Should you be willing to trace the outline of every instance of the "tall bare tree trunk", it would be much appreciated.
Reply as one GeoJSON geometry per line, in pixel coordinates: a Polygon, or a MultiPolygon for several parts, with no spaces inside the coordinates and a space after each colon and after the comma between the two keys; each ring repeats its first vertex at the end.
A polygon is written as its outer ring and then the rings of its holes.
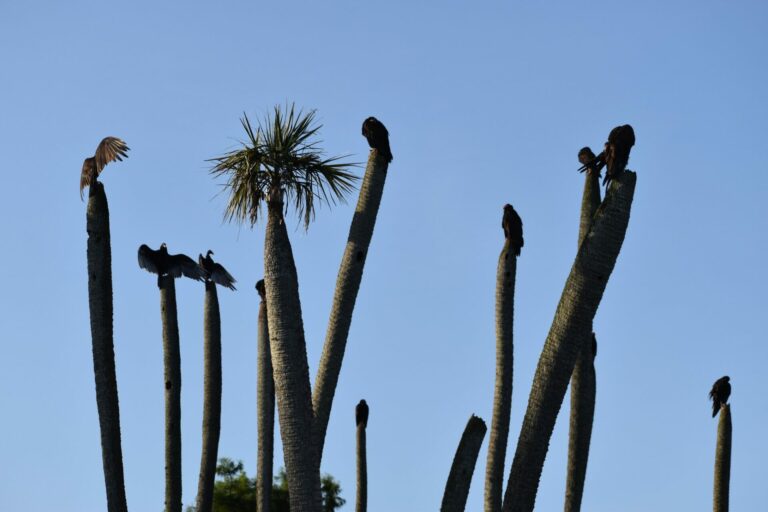
{"type": "Polygon", "coordinates": [[[257,389],[258,452],[257,457],[257,512],[269,512],[272,486],[274,439],[274,428],[275,394],[270,349],[266,302],[262,300],[259,305],[257,350],[258,354],[257,367],[258,378],[257,389]]]}
{"type": "Polygon", "coordinates": [[[440,512],[463,512],[465,508],[473,473],[481,445],[487,429],[484,421],[479,417],[472,415],[468,421],[457,449],[447,481],[440,512]]]}
{"type": "Polygon", "coordinates": [[[362,422],[357,424],[356,429],[356,477],[357,481],[356,494],[356,503],[355,512],[366,512],[367,508],[367,458],[366,435],[367,422],[362,422]]]}
{"type": "Polygon", "coordinates": [[[181,512],[182,508],[181,455],[181,418],[180,397],[181,383],[180,350],[174,277],[165,275],[159,278],[163,337],[165,406],[165,512],[181,512]]]}
{"type": "Polygon", "coordinates": [[[724,403],[721,407],[718,428],[714,480],[714,491],[713,508],[714,512],[728,512],[729,508],[729,492],[732,436],[732,427],[730,405],[724,403]]]}
{"type": "Polygon", "coordinates": [[[584,339],[589,335],[593,319],[611,273],[614,267],[626,233],[636,181],[636,173],[626,170],[614,180],[603,204],[596,214],[594,224],[580,248],[567,281],[537,367],[502,507],[505,512],[529,512],[533,510],[540,477],[555,422],[584,339]]]}
{"type": "Polygon", "coordinates": [[[496,373],[493,411],[486,468],[484,504],[486,512],[497,512],[501,511],[505,458],[508,439],[513,381],[513,334],[514,312],[514,295],[516,276],[516,257],[508,239],[506,240],[499,258],[497,270],[496,291],[496,373]]]}
{"type": "Polygon", "coordinates": [[[389,162],[374,149],[370,153],[355,212],[351,223],[348,239],[338,274],[333,303],[324,345],[316,377],[313,399],[314,419],[312,440],[317,454],[316,466],[319,471],[323,448],[334,395],[340,373],[354,308],[382,196],[389,162]]]}
{"type": "Polygon", "coordinates": [[[264,277],[266,290],[268,323],[275,390],[289,491],[291,511],[320,512],[322,504],[319,467],[315,465],[315,453],[311,435],[313,422],[312,399],[296,268],[282,213],[284,203],[274,197],[278,194],[274,192],[268,203],[268,215],[264,251],[264,277]]]}
{"type": "Polygon", "coordinates": [[[96,398],[101,437],[102,457],[106,491],[108,512],[126,512],[127,508],[124,481],[119,412],[119,405],[113,341],[113,308],[110,235],[108,203],[102,183],[94,180],[90,187],[87,211],[87,230],[88,234],[87,251],[89,302],[96,398]]]}
{"type": "Polygon", "coordinates": [[[205,282],[204,329],[204,389],[201,462],[196,503],[196,512],[211,512],[213,507],[213,492],[220,434],[221,416],[222,373],[221,330],[220,312],[216,286],[215,282],[205,282]]]}
{"type": "MultiPolygon", "coordinates": [[[[568,463],[564,512],[580,512],[589,451],[594,414],[596,386],[592,342],[592,333],[582,344],[571,379],[571,400],[568,463]]],[[[580,246],[591,227],[596,212],[599,207],[601,198],[599,178],[599,172],[589,169],[585,173],[585,180],[581,207],[578,245],[580,246]]]]}

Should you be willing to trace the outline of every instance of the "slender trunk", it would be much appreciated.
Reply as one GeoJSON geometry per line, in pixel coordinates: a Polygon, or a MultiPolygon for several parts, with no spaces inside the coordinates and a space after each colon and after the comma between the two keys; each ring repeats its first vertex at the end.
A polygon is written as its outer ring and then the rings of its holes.
{"type": "Polygon", "coordinates": [[[211,512],[213,505],[213,492],[220,434],[221,413],[222,377],[221,331],[221,323],[216,284],[212,282],[206,282],[205,286],[204,327],[204,386],[203,419],[202,430],[203,434],[201,460],[196,503],[196,512],[211,512]]]}
{"type": "Polygon", "coordinates": [[[357,425],[356,430],[356,439],[357,443],[356,456],[357,477],[356,500],[355,512],[366,512],[367,508],[367,462],[366,439],[366,425],[364,422],[357,425]]]}
{"type": "Polygon", "coordinates": [[[447,481],[441,506],[441,512],[460,512],[464,511],[474,470],[482,442],[487,429],[485,422],[479,417],[472,415],[468,421],[457,449],[447,481]]]}
{"type": "Polygon", "coordinates": [[[484,501],[486,512],[497,512],[501,511],[505,457],[508,439],[513,379],[513,342],[514,296],[517,258],[510,246],[510,241],[506,240],[500,255],[497,269],[496,292],[496,374],[493,410],[486,468],[484,501]]]}
{"type": "Polygon", "coordinates": [[[613,181],[605,200],[596,214],[594,224],[580,248],[566,283],[537,367],[504,499],[503,510],[507,512],[529,512],[533,510],[538,485],[553,428],[583,341],[588,334],[608,280],[614,267],[626,233],[636,181],[636,173],[626,170],[613,181]]]}
{"type": "Polygon", "coordinates": [[[261,301],[259,306],[258,319],[258,332],[257,349],[258,353],[257,368],[258,377],[257,402],[258,442],[257,465],[257,512],[270,512],[273,465],[275,394],[270,349],[270,344],[267,319],[266,302],[261,301]]]}
{"type": "Polygon", "coordinates": [[[290,505],[291,510],[305,512],[321,511],[320,469],[314,464],[315,454],[311,438],[311,431],[313,419],[310,382],[296,268],[282,213],[282,201],[270,200],[268,204],[268,216],[264,251],[265,279],[269,333],[275,390],[289,491],[290,505]]]}
{"type": "MultiPolygon", "coordinates": [[[[568,465],[566,483],[565,512],[576,512],[580,510],[588,459],[595,404],[595,376],[591,338],[591,334],[582,341],[582,344],[571,379],[571,399],[568,465]]],[[[598,171],[586,170],[581,208],[578,243],[579,247],[590,230],[596,212],[599,207],[601,197],[598,171]]]]}
{"type": "Polygon", "coordinates": [[[96,397],[100,428],[103,466],[106,490],[108,512],[127,512],[124,479],[120,427],[118,393],[116,378],[113,338],[113,308],[109,216],[107,199],[102,184],[95,180],[90,187],[87,211],[87,230],[88,234],[87,251],[89,301],[96,397]]]}
{"type": "Polygon", "coordinates": [[[721,406],[718,428],[715,467],[713,508],[714,512],[728,512],[729,508],[729,490],[730,474],[732,431],[730,404],[725,404],[721,406]]]}
{"type": "Polygon", "coordinates": [[[159,279],[163,335],[165,407],[165,512],[181,512],[182,507],[181,496],[182,492],[181,479],[181,424],[180,395],[181,385],[180,352],[175,287],[175,279],[170,276],[163,276],[159,279]]]}
{"type": "Polygon", "coordinates": [[[375,150],[370,153],[355,212],[350,227],[348,239],[338,274],[334,298],[324,345],[316,377],[313,399],[314,418],[312,439],[317,455],[316,466],[319,473],[325,437],[335,391],[340,373],[354,308],[383,192],[388,166],[386,159],[375,150]]]}

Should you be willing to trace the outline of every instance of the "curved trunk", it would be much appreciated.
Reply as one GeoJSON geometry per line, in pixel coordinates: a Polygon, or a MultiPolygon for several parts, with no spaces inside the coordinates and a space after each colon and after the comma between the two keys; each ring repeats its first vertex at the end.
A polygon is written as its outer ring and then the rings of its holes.
{"type": "Polygon", "coordinates": [[[291,510],[306,512],[321,511],[320,475],[318,467],[314,463],[315,454],[311,439],[312,419],[312,401],[297,274],[291,247],[282,214],[282,201],[268,201],[268,218],[265,238],[264,257],[268,324],[275,390],[289,491],[291,510]]]}
{"type": "Polygon", "coordinates": [[[721,406],[717,437],[717,442],[715,464],[713,508],[714,512],[727,512],[729,509],[729,491],[731,452],[732,434],[732,428],[730,406],[728,403],[721,406]]]}
{"type": "Polygon", "coordinates": [[[182,492],[181,481],[181,435],[180,422],[181,418],[180,401],[181,378],[179,337],[174,277],[162,276],[159,279],[163,336],[165,408],[165,512],[181,512],[182,508],[181,496],[182,492]]]}
{"type": "Polygon", "coordinates": [[[367,463],[366,440],[366,423],[359,423],[356,428],[356,442],[357,447],[356,451],[357,473],[356,503],[355,512],[366,512],[367,508],[367,463]]]}
{"type": "MultiPolygon", "coordinates": [[[[594,414],[595,398],[595,376],[590,335],[584,339],[571,379],[571,403],[568,460],[564,512],[576,512],[580,510],[589,452],[594,414]]],[[[596,212],[600,204],[600,195],[599,173],[588,169],[585,173],[585,180],[581,207],[578,245],[580,246],[591,227],[596,212]]]]}
{"type": "Polygon", "coordinates": [[[269,512],[272,486],[274,436],[274,419],[275,395],[267,318],[266,303],[262,300],[259,305],[258,320],[258,331],[257,350],[258,354],[257,367],[258,378],[257,387],[257,411],[258,443],[256,484],[257,488],[257,512],[269,512]]]}
{"type": "Polygon", "coordinates": [[[484,504],[486,512],[497,512],[501,511],[505,456],[508,438],[513,380],[513,340],[514,296],[517,258],[510,246],[509,240],[506,240],[498,261],[496,288],[496,376],[492,419],[486,468],[484,504]]]}
{"type": "Polygon", "coordinates": [[[211,512],[213,505],[213,492],[219,440],[220,434],[221,412],[222,378],[221,330],[220,313],[216,285],[212,282],[205,282],[204,327],[204,392],[202,433],[203,437],[200,469],[196,502],[196,512],[211,512]]]}
{"type": "Polygon", "coordinates": [[[447,481],[441,506],[441,512],[462,512],[465,508],[473,473],[481,445],[487,429],[484,421],[479,417],[472,415],[468,421],[457,449],[447,481]]]}
{"type": "Polygon", "coordinates": [[[108,203],[102,184],[95,180],[90,186],[87,210],[87,230],[88,234],[87,249],[89,304],[92,341],[92,349],[97,405],[100,428],[103,466],[107,500],[107,511],[112,512],[127,512],[124,479],[120,427],[118,392],[116,378],[113,338],[113,315],[110,237],[108,203]]]}
{"type": "Polygon", "coordinates": [[[368,250],[372,237],[387,174],[388,161],[375,150],[370,153],[355,212],[351,224],[347,242],[340,267],[325,341],[316,377],[313,399],[314,419],[312,439],[317,455],[316,466],[319,473],[325,437],[334,395],[340,372],[356,299],[361,281],[368,250]]]}
{"type": "Polygon", "coordinates": [[[626,233],[636,181],[636,173],[626,170],[613,181],[605,200],[596,214],[593,226],[582,243],[566,283],[538,363],[505,494],[503,508],[505,512],[529,512],[533,509],[540,476],[557,415],[561,405],[583,341],[589,335],[593,319],[614,266],[626,233]]]}

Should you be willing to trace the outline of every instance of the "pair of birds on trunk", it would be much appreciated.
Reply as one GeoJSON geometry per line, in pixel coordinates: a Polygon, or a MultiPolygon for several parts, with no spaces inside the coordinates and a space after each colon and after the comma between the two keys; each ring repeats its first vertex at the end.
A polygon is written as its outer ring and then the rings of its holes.
{"type": "Polygon", "coordinates": [[[169,254],[166,243],[162,243],[158,250],[153,250],[143,243],[138,250],[138,262],[140,267],[150,272],[158,275],[158,287],[160,283],[160,277],[166,275],[176,278],[184,276],[194,280],[210,282],[224,286],[232,290],[236,290],[234,285],[236,281],[222,265],[214,261],[212,257],[214,251],[208,250],[205,257],[200,253],[197,263],[188,256],[183,254],[169,254]]]}
{"type": "Polygon", "coordinates": [[[615,179],[620,173],[624,171],[627,165],[631,149],[635,142],[635,136],[633,128],[628,124],[615,127],[610,133],[607,141],[604,146],[604,150],[596,157],[589,147],[585,147],[580,150],[578,154],[579,161],[583,166],[579,168],[579,172],[583,172],[587,170],[597,173],[598,178],[603,167],[606,167],[606,174],[603,180],[603,185],[608,185],[612,179],[615,179]]]}

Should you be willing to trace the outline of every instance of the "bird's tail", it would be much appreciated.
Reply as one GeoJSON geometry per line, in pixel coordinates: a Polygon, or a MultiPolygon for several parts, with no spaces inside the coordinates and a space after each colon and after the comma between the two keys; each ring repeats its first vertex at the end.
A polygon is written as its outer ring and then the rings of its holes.
{"type": "Polygon", "coordinates": [[[721,405],[719,401],[715,400],[714,402],[713,400],[713,410],[712,417],[714,418],[716,416],[720,409],[721,405]]]}

